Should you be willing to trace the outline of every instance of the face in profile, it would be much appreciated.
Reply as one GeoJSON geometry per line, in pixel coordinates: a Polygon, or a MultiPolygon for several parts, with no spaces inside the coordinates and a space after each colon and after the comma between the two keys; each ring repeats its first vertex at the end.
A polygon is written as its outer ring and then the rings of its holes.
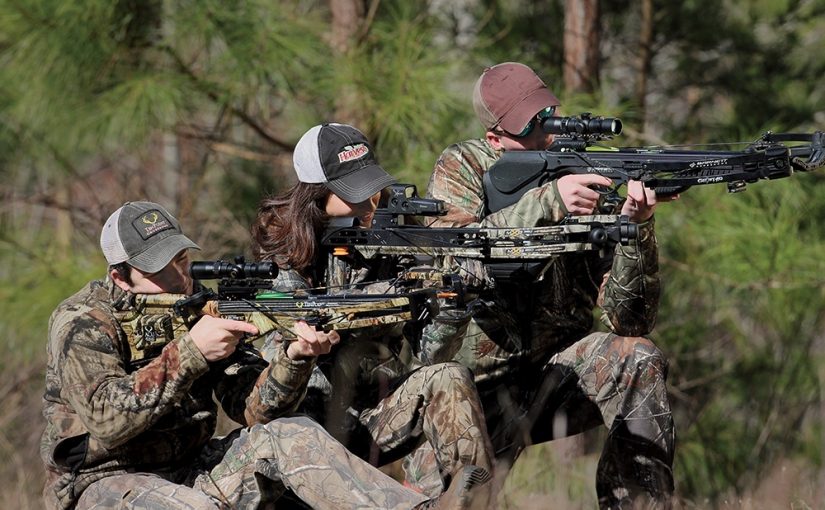
{"type": "Polygon", "coordinates": [[[130,266],[131,284],[121,279],[116,272],[112,271],[112,278],[120,288],[134,294],[154,294],[169,293],[190,295],[193,291],[193,282],[189,274],[190,258],[187,250],[181,250],[162,270],[155,273],[147,273],[130,266]]]}
{"type": "Polygon", "coordinates": [[[514,150],[543,150],[550,146],[554,140],[554,135],[545,133],[541,127],[541,122],[543,118],[557,114],[557,107],[549,107],[539,112],[538,112],[521,133],[517,134],[509,133],[499,128],[495,128],[487,133],[487,139],[495,149],[514,150]]]}
{"type": "Polygon", "coordinates": [[[351,203],[344,200],[331,192],[326,200],[325,211],[331,217],[351,217],[358,218],[362,226],[370,226],[380,198],[381,193],[379,192],[374,195],[367,200],[359,203],[351,203]]]}

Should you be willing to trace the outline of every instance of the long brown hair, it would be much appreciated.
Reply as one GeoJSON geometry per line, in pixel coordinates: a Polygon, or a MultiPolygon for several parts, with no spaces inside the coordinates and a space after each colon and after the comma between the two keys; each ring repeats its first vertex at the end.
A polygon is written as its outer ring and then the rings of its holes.
{"type": "Polygon", "coordinates": [[[267,197],[260,202],[257,216],[250,228],[253,241],[252,251],[257,260],[269,260],[275,262],[279,267],[295,269],[303,275],[308,276],[308,269],[314,265],[318,247],[318,238],[324,225],[329,220],[325,211],[326,199],[331,192],[322,184],[311,184],[299,182],[286,192],[274,197],[267,197]]]}

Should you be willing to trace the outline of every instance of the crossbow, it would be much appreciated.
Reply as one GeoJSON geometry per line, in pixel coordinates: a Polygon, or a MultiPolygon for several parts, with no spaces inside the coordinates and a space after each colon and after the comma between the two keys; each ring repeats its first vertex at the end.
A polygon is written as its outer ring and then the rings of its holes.
{"type": "Polygon", "coordinates": [[[617,119],[607,119],[584,114],[580,117],[549,117],[541,122],[544,132],[560,134],[547,150],[539,151],[508,151],[486,172],[483,179],[486,214],[493,213],[516,202],[529,190],[569,174],[596,174],[610,178],[616,187],[630,180],[639,180],[662,196],[678,194],[693,186],[726,183],[730,193],[744,190],[748,184],[763,179],[776,179],[790,176],[795,171],[812,171],[825,165],[825,132],[803,133],[766,133],[742,151],[668,149],[651,147],[628,147],[597,150],[593,142],[621,132],[621,122],[617,119]]]}
{"type": "Polygon", "coordinates": [[[443,228],[426,227],[414,221],[407,223],[409,216],[437,216],[445,214],[446,210],[443,200],[418,198],[416,186],[408,184],[397,184],[390,187],[384,205],[376,210],[370,228],[362,227],[355,218],[333,218],[321,237],[321,244],[335,256],[343,257],[358,256],[368,260],[380,256],[405,256],[433,258],[448,256],[479,260],[483,264],[491,277],[498,280],[513,279],[518,276],[536,277],[553,255],[574,252],[597,251],[617,243],[626,244],[637,237],[637,227],[625,216],[608,215],[570,216],[558,225],[523,228],[515,227],[491,227],[443,228]]]}
{"type": "Polygon", "coordinates": [[[130,309],[120,313],[118,319],[126,334],[131,352],[131,363],[138,364],[157,356],[167,343],[188,331],[202,315],[207,315],[249,322],[258,328],[260,336],[277,329],[287,337],[297,321],[304,321],[320,330],[327,331],[360,328],[411,321],[425,324],[439,312],[436,289],[416,289],[397,294],[338,294],[284,293],[273,290],[273,280],[277,275],[277,266],[270,262],[245,263],[240,256],[234,262],[222,261],[193,261],[189,271],[194,280],[219,279],[216,291],[205,287],[190,296],[178,294],[135,295],[130,309]]]}

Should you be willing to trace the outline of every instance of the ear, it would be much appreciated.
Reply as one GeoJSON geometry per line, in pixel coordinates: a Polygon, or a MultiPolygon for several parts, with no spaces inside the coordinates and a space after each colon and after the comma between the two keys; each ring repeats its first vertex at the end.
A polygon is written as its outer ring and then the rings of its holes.
{"type": "Polygon", "coordinates": [[[486,133],[486,141],[496,150],[501,150],[504,148],[499,134],[488,130],[486,133]]]}
{"type": "Polygon", "coordinates": [[[109,269],[109,275],[110,279],[114,282],[114,284],[120,288],[125,291],[129,291],[131,287],[127,282],[123,279],[118,271],[114,269],[109,269]]]}

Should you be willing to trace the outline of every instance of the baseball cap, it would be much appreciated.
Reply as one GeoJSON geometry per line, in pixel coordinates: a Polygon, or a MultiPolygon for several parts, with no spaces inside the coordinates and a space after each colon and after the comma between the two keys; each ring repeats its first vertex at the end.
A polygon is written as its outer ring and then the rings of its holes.
{"type": "Polygon", "coordinates": [[[539,111],[551,106],[559,106],[560,102],[531,68],[523,64],[512,62],[506,62],[485,69],[476,82],[473,94],[473,105],[478,118],[488,131],[499,125],[507,133],[520,133],[539,111]]]}
{"type": "Polygon", "coordinates": [[[160,271],[181,251],[188,248],[201,249],[197,245],[182,233],[179,223],[164,207],[152,202],[139,201],[126,203],[110,215],[103,227],[100,239],[100,245],[109,266],[124,262],[146,273],[154,273],[160,271]]]}
{"type": "Polygon", "coordinates": [[[377,162],[373,149],[363,133],[348,124],[326,123],[315,126],[305,133],[297,143],[293,156],[293,162],[299,181],[306,183],[322,183],[341,199],[351,203],[363,202],[386,187],[397,182],[377,162]]]}

